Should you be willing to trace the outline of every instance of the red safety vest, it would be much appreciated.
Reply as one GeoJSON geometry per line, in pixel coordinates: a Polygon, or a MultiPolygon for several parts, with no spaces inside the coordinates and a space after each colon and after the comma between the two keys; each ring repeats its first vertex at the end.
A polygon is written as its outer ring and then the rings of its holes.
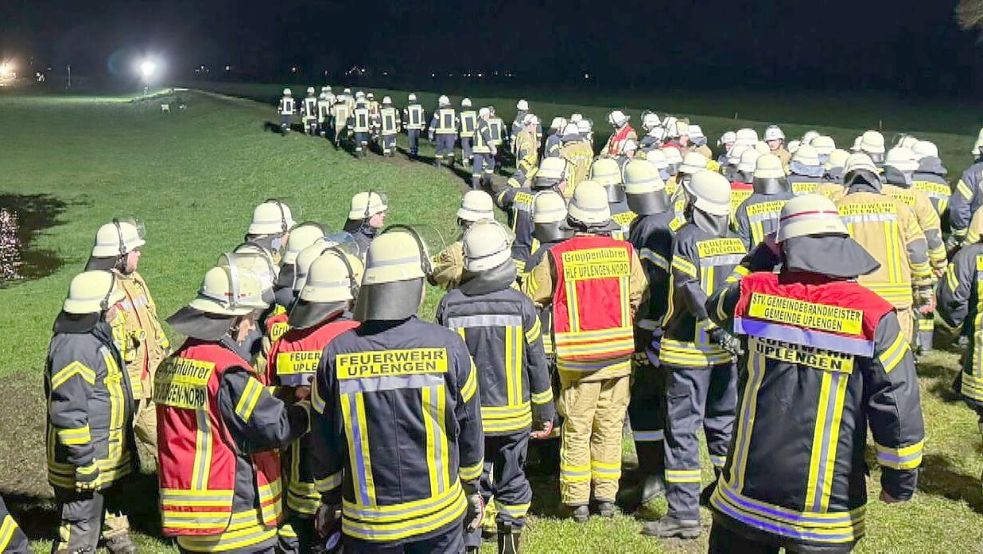
{"type": "Polygon", "coordinates": [[[630,125],[627,124],[610,138],[608,144],[608,154],[611,156],[619,156],[622,144],[634,130],[630,125]]]}
{"type": "Polygon", "coordinates": [[[874,333],[882,317],[894,308],[875,293],[853,281],[817,281],[813,284],[800,282],[780,284],[779,275],[769,272],[759,272],[747,276],[741,280],[741,295],[735,310],[735,331],[749,336],[798,344],[871,358],[874,351],[874,333]]]}
{"type": "MultiPolygon", "coordinates": [[[[234,366],[250,368],[250,364],[231,351],[217,344],[188,339],[178,352],[171,356],[160,366],[155,377],[154,400],[157,406],[159,449],[159,477],[163,530],[164,536],[196,536],[220,534],[228,528],[233,515],[233,500],[237,478],[236,473],[237,447],[220,411],[218,400],[219,388],[225,371],[234,366]]],[[[279,523],[282,512],[279,454],[274,451],[250,454],[253,475],[249,477],[256,487],[263,523],[273,527],[279,523]]]]}
{"type": "Polygon", "coordinates": [[[316,372],[324,347],[340,334],[359,326],[359,322],[348,320],[336,320],[315,327],[304,329],[291,329],[273,345],[269,357],[269,382],[285,386],[309,386],[316,372]]]}
{"type": "Polygon", "coordinates": [[[633,327],[629,293],[629,286],[633,249],[629,243],[604,236],[577,236],[552,247],[549,252],[556,271],[555,293],[552,304],[554,343],[558,368],[565,371],[592,372],[618,364],[627,364],[634,350],[633,327]]]}

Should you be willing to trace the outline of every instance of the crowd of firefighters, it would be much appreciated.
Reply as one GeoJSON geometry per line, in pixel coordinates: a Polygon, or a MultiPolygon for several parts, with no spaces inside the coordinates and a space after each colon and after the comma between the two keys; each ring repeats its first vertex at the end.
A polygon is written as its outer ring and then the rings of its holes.
{"type": "MultiPolygon", "coordinates": [[[[390,199],[374,190],[354,195],[343,231],[330,232],[317,222],[296,222],[288,205],[273,199],[256,206],[240,245],[229,245],[186,305],[165,320],[185,341],[169,344],[146,283],[137,270],[145,235],[138,221],[116,219],[99,228],[86,270],[75,277],[55,322],[46,367],[48,469],[62,518],[54,553],[92,552],[101,538],[112,552],[133,552],[121,489],[142,458],[157,462],[162,530],[184,552],[474,552],[481,546],[485,508],[493,504],[497,552],[517,552],[533,495],[524,467],[530,441],[559,437],[559,490],[565,515],[578,522],[634,509],[665,495],[669,512],[642,528],[646,535],[692,539],[701,535],[700,506],[711,509],[710,552],[848,552],[865,531],[867,430],[872,433],[883,502],[906,501],[914,495],[924,440],[915,355],[931,349],[935,315],[966,338],[959,389],[969,405],[983,415],[983,368],[979,354],[983,295],[983,131],[972,152],[978,160],[950,187],[935,144],[907,135],[889,148],[880,132],[867,131],[846,150],[816,132],[789,143],[779,127],[727,132],[715,157],[699,126],[675,117],[644,113],[641,139],[622,111],[610,113],[611,137],[596,156],[590,123],[576,115],[554,118],[543,141],[539,120],[522,100],[510,132],[491,132],[489,108],[479,110],[464,156],[475,177],[457,212],[460,239],[434,254],[412,227],[384,224],[390,199]],[[638,484],[619,493],[626,417],[638,458],[638,484]],[[505,186],[492,187],[497,138],[512,149],[517,167],[505,186]],[[445,289],[432,324],[417,317],[428,283],[445,289]],[[705,433],[714,479],[705,484],[699,452],[699,431],[705,433]],[[505,212],[506,225],[496,222],[495,207],[505,212]]],[[[411,154],[426,126],[413,94],[403,115],[385,98],[374,116],[370,95],[325,96],[301,110],[311,134],[353,127],[356,151],[363,153],[377,128],[383,152],[393,152],[400,120],[411,132],[411,154]]],[[[436,163],[450,163],[464,119],[443,96],[428,128],[438,137],[436,163]]],[[[6,512],[0,534],[10,550],[26,551],[26,540],[6,512]]]]}

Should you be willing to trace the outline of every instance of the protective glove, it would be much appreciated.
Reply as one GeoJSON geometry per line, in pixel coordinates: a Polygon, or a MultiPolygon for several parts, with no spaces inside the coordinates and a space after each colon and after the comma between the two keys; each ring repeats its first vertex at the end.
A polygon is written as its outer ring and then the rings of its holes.
{"type": "Polygon", "coordinates": [[[947,237],[945,241],[945,245],[946,251],[950,254],[957,250],[960,246],[962,241],[954,234],[952,234],[947,237]]]}
{"type": "Polygon", "coordinates": [[[467,509],[465,517],[465,525],[467,530],[475,530],[480,527],[484,516],[485,505],[483,499],[476,489],[471,492],[466,491],[467,509]]]}
{"type": "Polygon", "coordinates": [[[709,336],[716,344],[729,353],[735,356],[741,355],[742,353],[741,343],[739,339],[720,327],[715,327],[709,331],[709,336]]]}
{"type": "Polygon", "coordinates": [[[326,539],[339,532],[342,515],[340,504],[329,504],[321,503],[318,508],[315,515],[315,529],[320,537],[326,539]]]}
{"type": "Polygon", "coordinates": [[[936,300],[933,289],[929,286],[922,286],[920,287],[916,287],[914,295],[914,301],[919,313],[926,315],[933,313],[936,307],[936,300]]]}
{"type": "Polygon", "coordinates": [[[97,463],[93,462],[85,466],[76,467],[75,472],[75,488],[77,492],[93,491],[98,489],[100,484],[100,470],[97,463]]]}

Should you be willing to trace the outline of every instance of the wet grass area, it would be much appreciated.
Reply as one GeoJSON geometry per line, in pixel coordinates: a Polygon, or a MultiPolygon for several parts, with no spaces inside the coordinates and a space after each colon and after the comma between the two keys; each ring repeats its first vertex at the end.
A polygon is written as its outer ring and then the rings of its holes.
{"type": "Polygon", "coordinates": [[[67,208],[67,203],[51,195],[41,194],[0,194],[0,208],[5,209],[16,217],[17,225],[16,234],[19,241],[19,254],[20,264],[17,268],[18,278],[6,281],[0,280],[0,288],[8,287],[22,282],[39,279],[55,272],[65,263],[54,251],[34,247],[34,243],[39,233],[61,223],[60,218],[67,208]]]}

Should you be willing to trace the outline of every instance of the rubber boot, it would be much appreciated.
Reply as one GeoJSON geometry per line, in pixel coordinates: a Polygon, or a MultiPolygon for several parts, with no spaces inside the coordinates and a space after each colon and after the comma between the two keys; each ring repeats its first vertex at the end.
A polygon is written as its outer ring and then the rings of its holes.
{"type": "Polygon", "coordinates": [[[521,529],[514,529],[510,523],[502,523],[498,525],[498,554],[516,554],[521,550],[519,549],[521,529]]]}
{"type": "Polygon", "coordinates": [[[127,532],[122,534],[108,539],[105,544],[108,551],[112,554],[137,554],[137,548],[127,532]]]}
{"type": "Polygon", "coordinates": [[[568,517],[572,519],[577,523],[586,523],[590,516],[589,508],[585,505],[579,506],[564,505],[562,512],[568,517]]]}
{"type": "Polygon", "coordinates": [[[668,515],[656,521],[648,522],[643,526],[642,534],[662,538],[670,538],[695,539],[700,536],[702,529],[699,520],[679,520],[668,515]]]}
{"type": "Polygon", "coordinates": [[[664,464],[664,441],[649,442],[635,442],[639,463],[639,472],[642,477],[641,481],[623,492],[621,502],[624,509],[630,512],[635,511],[648,502],[665,495],[664,464]]]}
{"type": "Polygon", "coordinates": [[[599,501],[597,504],[597,509],[599,517],[608,518],[612,518],[616,515],[617,509],[614,502],[606,501],[599,501]]]}

